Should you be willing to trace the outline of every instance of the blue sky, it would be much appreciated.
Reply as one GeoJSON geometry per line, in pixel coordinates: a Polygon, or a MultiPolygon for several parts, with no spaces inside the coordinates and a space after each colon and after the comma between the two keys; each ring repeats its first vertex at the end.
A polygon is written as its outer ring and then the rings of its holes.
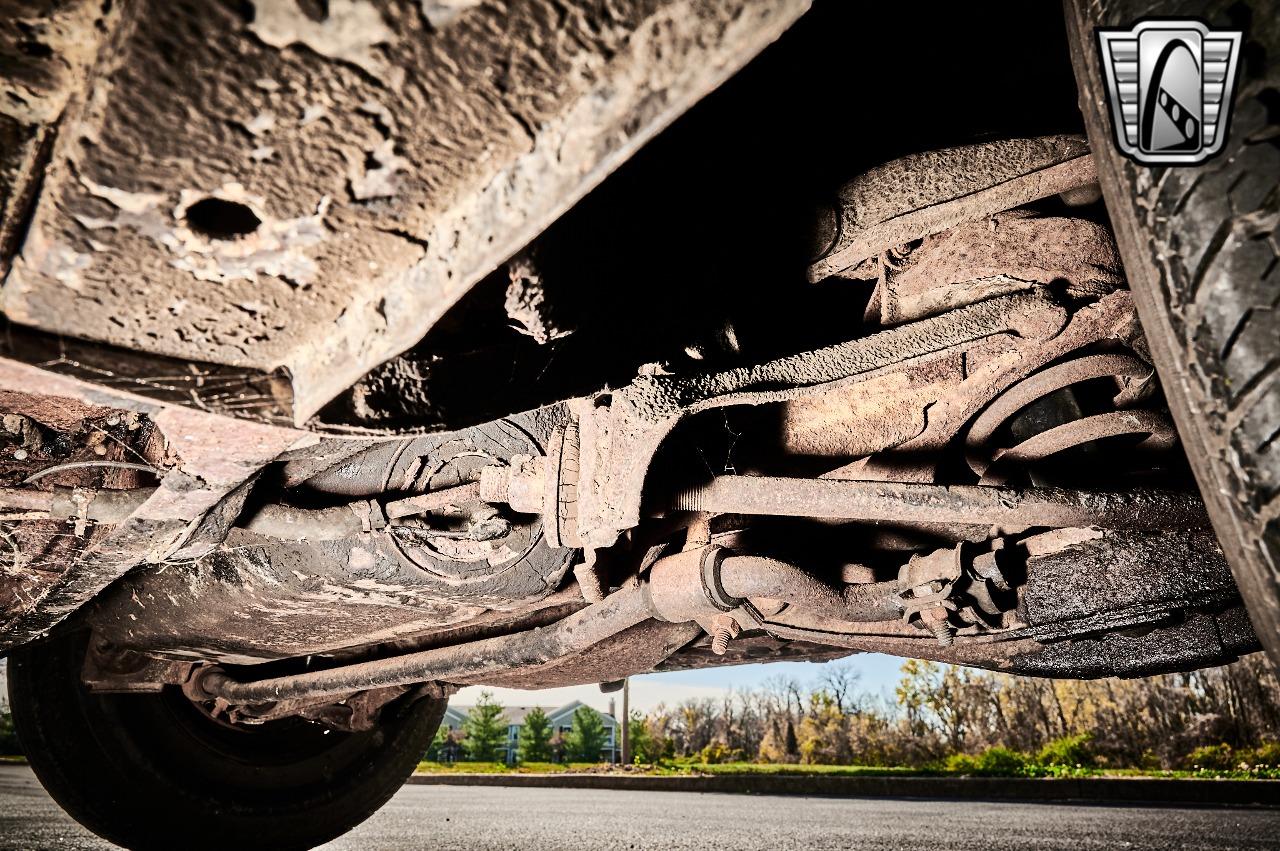
{"type": "MultiPolygon", "coordinates": [[[[743,689],[760,685],[766,680],[780,675],[792,677],[805,684],[819,678],[825,663],[793,662],[777,662],[775,663],[734,666],[648,675],[644,678],[660,682],[698,684],[743,689]]],[[[862,689],[878,693],[884,688],[891,690],[898,680],[902,659],[881,654],[861,654],[837,660],[837,664],[849,665],[860,673],[862,689]]]]}
{"type": "MultiPolygon", "coordinates": [[[[784,662],[735,666],[636,676],[631,679],[631,708],[644,712],[662,703],[672,705],[688,698],[721,696],[730,691],[754,688],[779,675],[791,677],[806,685],[814,684],[822,674],[824,664],[843,664],[851,666],[861,674],[861,690],[873,693],[891,693],[898,680],[902,659],[880,654],[860,654],[830,663],[784,662]]],[[[454,705],[471,705],[482,690],[490,691],[504,706],[559,706],[577,699],[602,711],[607,711],[611,697],[620,704],[620,694],[602,694],[596,684],[544,690],[522,690],[499,688],[467,687],[452,698],[454,705]]]]}

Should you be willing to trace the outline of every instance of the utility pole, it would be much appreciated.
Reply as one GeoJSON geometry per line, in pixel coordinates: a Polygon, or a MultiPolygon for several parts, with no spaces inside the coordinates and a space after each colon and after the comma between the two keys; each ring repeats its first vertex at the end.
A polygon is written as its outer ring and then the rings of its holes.
{"type": "Polygon", "coordinates": [[[622,764],[627,765],[632,763],[630,736],[629,699],[629,677],[623,679],[622,698],[622,745],[622,764]]]}

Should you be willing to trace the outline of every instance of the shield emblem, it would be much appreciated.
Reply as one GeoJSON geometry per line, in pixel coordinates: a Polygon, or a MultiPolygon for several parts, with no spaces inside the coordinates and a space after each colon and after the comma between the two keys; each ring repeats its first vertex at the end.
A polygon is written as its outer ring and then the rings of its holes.
{"type": "Polygon", "coordinates": [[[1198,21],[1174,20],[1146,20],[1128,29],[1099,28],[1096,32],[1108,94],[1116,144],[1124,154],[1141,163],[1151,165],[1191,165],[1201,163],[1220,152],[1226,139],[1242,34],[1238,31],[1215,31],[1198,21]]]}

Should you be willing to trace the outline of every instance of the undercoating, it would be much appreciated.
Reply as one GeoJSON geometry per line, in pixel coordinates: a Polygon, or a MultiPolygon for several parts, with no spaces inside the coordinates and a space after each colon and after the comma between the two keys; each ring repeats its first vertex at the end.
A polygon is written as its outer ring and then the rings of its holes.
{"type": "Polygon", "coordinates": [[[990,215],[1054,194],[1079,188],[1097,180],[1084,138],[1073,136],[1048,136],[1036,138],[1002,140],[912,154],[870,170],[841,187],[829,210],[818,222],[815,243],[819,249],[808,271],[811,282],[858,267],[861,262],[889,249],[967,221],[980,221],[990,215]]]}
{"type": "MultiPolygon", "coordinates": [[[[334,0],[315,18],[293,0],[251,0],[242,4],[137,0],[98,20],[90,3],[74,4],[85,40],[67,68],[51,9],[30,9],[30,59],[17,70],[52,77],[30,133],[57,133],[51,145],[33,136],[9,171],[31,174],[32,148],[48,151],[42,184],[21,248],[0,294],[5,315],[21,324],[146,352],[288,375],[298,424],[374,367],[414,345],[463,293],[526,243],[654,134],[776,38],[809,6],[807,0],[647,0],[627,4],[530,0],[476,4],[372,0],[334,0]]],[[[7,215],[30,206],[0,198],[7,215]]]]}
{"type": "Polygon", "coordinates": [[[1171,611],[1194,599],[1206,604],[1236,600],[1236,589],[1220,549],[1210,529],[1196,529],[1141,532],[1124,530],[1076,529],[1057,530],[1039,535],[1020,543],[1028,555],[1028,578],[1020,603],[1020,611],[1028,624],[1059,623],[1142,605],[1162,604],[1171,611]]]}
{"type": "Polygon", "coordinates": [[[1044,645],[1031,652],[1014,655],[1001,669],[1010,673],[1057,678],[1137,677],[1188,670],[1228,663],[1243,655],[1257,651],[1259,646],[1243,605],[1215,612],[1187,614],[1162,627],[1105,632],[1044,645]]]}

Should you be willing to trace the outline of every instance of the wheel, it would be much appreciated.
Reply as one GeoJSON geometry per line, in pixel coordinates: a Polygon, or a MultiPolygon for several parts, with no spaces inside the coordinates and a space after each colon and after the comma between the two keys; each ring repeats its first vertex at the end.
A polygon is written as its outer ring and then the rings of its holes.
{"type": "Polygon", "coordinates": [[[81,686],[80,673],[88,641],[87,631],[75,631],[12,651],[9,663],[9,687],[13,719],[33,770],[53,798],[76,820],[104,838],[129,848],[310,848],[342,834],[370,816],[401,787],[425,751],[442,718],[447,702],[430,698],[388,704],[379,726],[369,732],[341,733],[301,719],[284,719],[251,728],[216,721],[174,687],[157,694],[93,694],[81,686]]]}
{"type": "Polygon", "coordinates": [[[1101,183],[1138,310],[1162,384],[1215,527],[1261,643],[1280,668],[1280,215],[1280,2],[1203,2],[1172,0],[1155,4],[1126,0],[1103,5],[1082,0],[1067,0],[1067,21],[1080,100],[1101,183]],[[1129,26],[1143,17],[1202,17],[1210,26],[1244,31],[1233,114],[1224,151],[1202,166],[1166,168],[1145,167],[1126,160],[1112,142],[1093,30],[1094,26],[1129,26]]]}

